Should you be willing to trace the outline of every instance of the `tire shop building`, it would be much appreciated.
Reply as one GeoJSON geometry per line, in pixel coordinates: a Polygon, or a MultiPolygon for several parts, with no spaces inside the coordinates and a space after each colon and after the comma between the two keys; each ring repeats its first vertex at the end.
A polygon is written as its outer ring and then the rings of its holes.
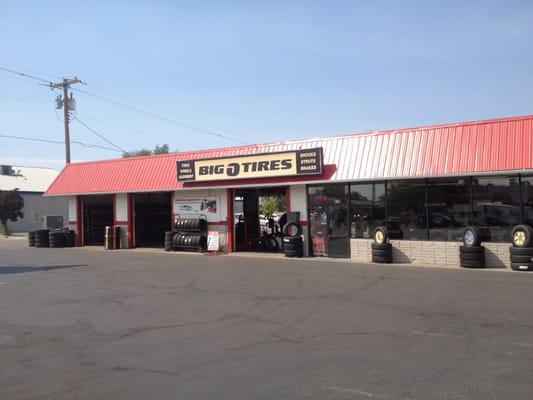
{"type": "Polygon", "coordinates": [[[48,189],[46,196],[67,196],[69,205],[69,228],[76,230],[79,245],[103,244],[103,228],[108,225],[121,226],[121,247],[163,246],[164,232],[171,229],[175,216],[202,215],[208,220],[208,230],[218,232],[220,249],[229,252],[254,249],[249,245],[260,233],[258,198],[274,194],[284,200],[285,211],[298,212],[304,240],[304,254],[310,256],[344,257],[362,261],[371,260],[370,239],[375,226],[391,226],[402,234],[392,241],[395,262],[459,265],[459,245],[466,226],[489,227],[490,241],[484,242],[488,266],[508,266],[512,226],[521,223],[533,225],[533,115],[523,116],[274,143],[221,148],[161,155],[75,163],[67,165],[48,189]]]}

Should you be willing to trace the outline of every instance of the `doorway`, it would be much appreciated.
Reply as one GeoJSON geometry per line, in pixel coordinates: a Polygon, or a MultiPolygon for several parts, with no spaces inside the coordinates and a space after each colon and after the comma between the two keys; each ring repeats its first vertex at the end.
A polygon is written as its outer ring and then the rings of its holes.
{"type": "Polygon", "coordinates": [[[165,232],[171,230],[172,226],[171,197],[171,193],[140,193],[134,195],[134,234],[136,247],[164,247],[165,232]]]}
{"type": "Polygon", "coordinates": [[[112,226],[114,221],[114,214],[113,195],[97,195],[95,196],[84,196],[82,199],[83,221],[83,245],[104,245],[105,226],[112,226]]]}
{"type": "Polygon", "coordinates": [[[335,258],[350,258],[350,227],[351,229],[348,201],[347,185],[308,186],[309,231],[311,252],[315,256],[325,256],[335,258]]]}
{"type": "Polygon", "coordinates": [[[236,251],[282,252],[282,228],[285,224],[287,220],[287,187],[280,188],[244,189],[236,189],[234,192],[233,204],[234,216],[234,247],[236,251]]]}

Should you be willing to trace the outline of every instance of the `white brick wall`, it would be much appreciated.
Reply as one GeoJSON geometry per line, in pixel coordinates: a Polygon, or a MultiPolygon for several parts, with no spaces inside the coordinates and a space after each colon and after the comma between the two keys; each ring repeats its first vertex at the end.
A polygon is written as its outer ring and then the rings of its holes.
{"type": "MultiPolygon", "coordinates": [[[[439,265],[459,266],[459,247],[461,243],[455,242],[419,241],[392,240],[391,243],[393,247],[393,260],[397,263],[430,264],[439,265]]],[[[488,267],[510,267],[509,250],[510,244],[506,243],[483,243],[485,250],[486,262],[488,267]]],[[[371,246],[372,240],[368,239],[350,239],[351,251],[351,259],[366,262],[371,261],[371,246]]]]}

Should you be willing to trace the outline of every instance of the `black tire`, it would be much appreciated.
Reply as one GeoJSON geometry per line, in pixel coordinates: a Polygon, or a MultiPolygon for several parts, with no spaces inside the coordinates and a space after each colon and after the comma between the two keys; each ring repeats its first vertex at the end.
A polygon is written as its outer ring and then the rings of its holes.
{"type": "Polygon", "coordinates": [[[384,226],[378,226],[373,230],[372,239],[373,237],[375,243],[379,244],[383,244],[388,243],[389,239],[389,235],[388,228],[384,226]]]}
{"type": "Polygon", "coordinates": [[[282,232],[283,232],[284,236],[289,237],[300,237],[302,233],[302,226],[297,222],[293,221],[288,223],[284,225],[282,232]],[[291,227],[295,227],[296,228],[296,232],[297,233],[293,234],[290,233],[291,227]]]}
{"type": "Polygon", "coordinates": [[[375,249],[377,250],[372,250],[372,256],[383,257],[392,257],[392,253],[391,249],[387,250],[379,250],[375,249]]]}
{"type": "Polygon", "coordinates": [[[34,231],[30,231],[29,233],[28,231],[28,244],[30,247],[34,247],[35,245],[35,233],[34,231]]]}
{"type": "Polygon", "coordinates": [[[533,229],[529,225],[523,224],[514,226],[511,233],[511,240],[514,247],[521,248],[525,248],[530,247],[531,242],[533,237],[533,229]]]}
{"type": "Polygon", "coordinates": [[[511,256],[515,256],[513,255],[520,256],[533,256],[533,247],[528,247],[524,248],[520,247],[510,247],[509,250],[511,256]]]}
{"type": "Polygon", "coordinates": [[[510,258],[511,263],[518,263],[516,264],[523,263],[533,263],[533,256],[514,255],[511,255],[510,258]]]}
{"type": "Polygon", "coordinates": [[[485,255],[483,254],[477,254],[463,253],[465,254],[460,254],[460,260],[463,261],[475,261],[484,263],[485,261],[485,255]]]}
{"type": "Polygon", "coordinates": [[[466,246],[460,246],[459,248],[460,254],[484,254],[485,250],[486,249],[482,246],[474,246],[470,247],[466,246]]]}
{"type": "Polygon", "coordinates": [[[286,244],[297,244],[302,243],[302,238],[299,236],[292,237],[288,236],[289,237],[284,237],[282,241],[286,244]]]}
{"type": "Polygon", "coordinates": [[[385,243],[381,244],[373,242],[371,244],[371,249],[374,250],[387,250],[391,251],[392,249],[392,244],[390,243],[385,243]]]}
{"type": "Polygon", "coordinates": [[[463,242],[464,246],[469,247],[473,247],[480,246],[481,242],[481,236],[482,238],[480,231],[477,227],[469,227],[467,228],[466,228],[463,234],[463,242]]]}
{"type": "Polygon", "coordinates": [[[372,258],[372,262],[377,263],[392,263],[392,256],[374,256],[373,254],[372,258]]]}
{"type": "Polygon", "coordinates": [[[284,253],[286,257],[302,257],[303,253],[302,249],[289,250],[285,249],[284,253]]]}
{"type": "Polygon", "coordinates": [[[460,262],[461,267],[466,268],[484,268],[485,266],[485,262],[480,261],[462,260],[460,262]]]}
{"type": "Polygon", "coordinates": [[[517,271],[533,271],[533,263],[513,263],[512,261],[511,266],[512,270],[517,271]]]}

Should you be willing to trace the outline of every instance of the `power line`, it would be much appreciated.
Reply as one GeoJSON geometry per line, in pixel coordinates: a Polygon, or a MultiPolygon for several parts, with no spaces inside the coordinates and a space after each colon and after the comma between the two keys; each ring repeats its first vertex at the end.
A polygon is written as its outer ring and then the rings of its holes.
{"type": "MultiPolygon", "coordinates": [[[[75,90],[79,92],[111,103],[152,117],[183,127],[207,134],[213,136],[235,142],[242,144],[247,144],[247,142],[240,139],[235,138],[189,124],[166,117],[149,111],[146,111],[136,107],[99,95],[74,87],[70,87],[70,89],[75,90]]],[[[44,82],[49,86],[53,88],[58,85],[50,81],[4,67],[0,67],[0,69],[15,74],[44,82]]]]}
{"type": "Polygon", "coordinates": [[[194,130],[207,134],[228,140],[243,144],[248,144],[245,141],[221,134],[208,130],[189,124],[178,121],[152,112],[146,111],[136,107],[128,105],[118,101],[99,95],[77,88],[71,88],[78,92],[94,97],[131,110],[147,115],[179,126],[194,130]]]}
{"type": "MultiPolygon", "coordinates": [[[[0,134],[0,137],[12,139],[21,140],[40,142],[55,144],[59,144],[64,145],[64,143],[65,142],[52,140],[36,138],[24,137],[9,135],[4,135],[0,134]]],[[[91,148],[99,148],[111,151],[120,152],[122,151],[116,149],[98,145],[90,144],[85,143],[77,141],[71,141],[71,143],[78,144],[84,147],[91,148]]]]}
{"type": "Polygon", "coordinates": [[[117,149],[125,153],[126,153],[126,150],[125,150],[112,142],[86,124],[77,117],[73,119],[77,121],[81,124],[87,129],[103,140],[109,144],[113,146],[117,149]]]}
{"type": "Polygon", "coordinates": [[[10,69],[4,67],[0,67],[0,71],[1,70],[15,74],[21,76],[26,77],[43,82],[48,83],[46,84],[50,84],[53,83],[49,81],[38,77],[20,72],[10,69]]]}

